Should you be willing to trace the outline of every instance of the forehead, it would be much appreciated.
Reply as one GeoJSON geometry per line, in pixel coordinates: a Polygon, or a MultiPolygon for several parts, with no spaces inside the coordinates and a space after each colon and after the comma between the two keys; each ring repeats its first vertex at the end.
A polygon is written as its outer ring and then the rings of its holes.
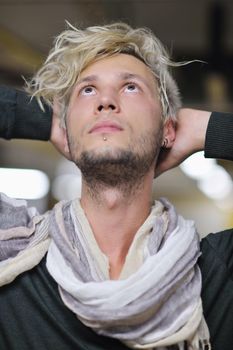
{"type": "Polygon", "coordinates": [[[80,73],[78,81],[88,77],[96,75],[96,77],[103,76],[107,77],[112,76],[118,77],[118,78],[130,76],[141,77],[145,82],[150,83],[154,85],[156,81],[155,77],[149,67],[143,62],[137,58],[131,55],[127,54],[116,54],[116,55],[108,57],[101,58],[94,62],[90,64],[80,73]]]}

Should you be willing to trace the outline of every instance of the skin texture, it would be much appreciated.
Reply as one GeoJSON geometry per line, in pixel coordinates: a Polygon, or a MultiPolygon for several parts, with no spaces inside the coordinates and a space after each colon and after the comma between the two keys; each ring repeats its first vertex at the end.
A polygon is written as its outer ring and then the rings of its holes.
{"type": "Polygon", "coordinates": [[[82,188],[81,203],[100,248],[109,260],[109,278],[118,278],[124,263],[128,250],[137,231],[150,213],[152,185],[156,161],[164,136],[168,139],[167,147],[171,147],[175,138],[175,132],[171,122],[163,125],[161,117],[161,108],[155,78],[147,66],[135,57],[124,54],[120,54],[99,60],[89,66],[82,72],[70,98],[66,121],[66,130],[56,131],[60,139],[58,148],[62,146],[65,155],[79,165],[84,154],[90,156],[92,164],[84,175],[82,188]],[[131,164],[129,159],[124,156],[129,153],[135,158],[143,161],[147,158],[146,166],[144,162],[134,173],[135,163],[131,164]],[[103,164],[101,178],[98,167],[88,176],[95,162],[103,164]],[[108,179],[118,170],[113,183],[108,179]],[[108,172],[108,176],[103,177],[104,171],[108,172]],[[112,165],[116,162],[114,172],[112,165]],[[99,176],[94,176],[97,171],[99,176]],[[130,182],[130,191],[126,191],[129,187],[130,182]]]}
{"type": "Polygon", "coordinates": [[[103,185],[121,189],[125,196],[129,196],[130,192],[138,186],[144,176],[155,162],[162,143],[162,125],[161,110],[157,92],[157,85],[148,68],[140,60],[128,55],[119,55],[96,62],[82,72],[71,97],[67,118],[67,127],[68,143],[72,160],[78,165],[82,172],[84,181],[96,198],[102,191],[103,185]]]}
{"type": "Polygon", "coordinates": [[[158,99],[157,87],[154,79],[148,68],[140,61],[134,57],[122,54],[95,62],[81,73],[79,80],[75,87],[70,100],[67,118],[67,128],[71,146],[72,158],[76,160],[83,151],[92,151],[99,155],[108,153],[120,147],[125,149],[132,148],[136,148],[140,153],[140,145],[135,144],[135,140],[141,137],[142,131],[145,133],[150,133],[151,129],[156,130],[161,127],[161,108],[158,99]],[[116,124],[116,127],[104,127],[104,123],[116,124]],[[104,136],[108,138],[108,143],[103,140],[104,136]]]}

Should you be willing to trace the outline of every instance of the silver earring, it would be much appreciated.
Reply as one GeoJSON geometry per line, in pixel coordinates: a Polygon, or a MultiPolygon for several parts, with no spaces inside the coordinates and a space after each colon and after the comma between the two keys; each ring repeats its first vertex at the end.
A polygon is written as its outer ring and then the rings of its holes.
{"type": "Polygon", "coordinates": [[[107,137],[105,135],[103,138],[103,141],[107,141],[107,137]]]}
{"type": "Polygon", "coordinates": [[[162,147],[165,148],[167,148],[168,144],[168,139],[165,137],[163,141],[162,147]]]}

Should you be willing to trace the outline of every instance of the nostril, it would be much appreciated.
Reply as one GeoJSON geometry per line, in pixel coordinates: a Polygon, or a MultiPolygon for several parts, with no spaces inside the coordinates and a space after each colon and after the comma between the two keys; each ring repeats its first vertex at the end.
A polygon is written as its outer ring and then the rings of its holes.
{"type": "Polygon", "coordinates": [[[100,113],[103,109],[104,108],[103,105],[99,105],[101,106],[98,106],[98,110],[100,113]]]}
{"type": "Polygon", "coordinates": [[[104,109],[108,109],[115,110],[116,108],[116,106],[112,104],[109,104],[109,105],[105,107],[104,105],[99,105],[97,109],[98,109],[99,113],[100,112],[104,109]]]}

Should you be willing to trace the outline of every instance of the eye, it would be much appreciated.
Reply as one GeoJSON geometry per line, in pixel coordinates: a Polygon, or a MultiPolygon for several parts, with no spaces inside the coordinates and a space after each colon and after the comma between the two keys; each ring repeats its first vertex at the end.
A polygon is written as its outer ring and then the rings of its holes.
{"type": "Polygon", "coordinates": [[[130,82],[131,83],[127,83],[125,87],[126,92],[138,92],[139,90],[138,86],[137,85],[137,84],[130,82]]]}
{"type": "Polygon", "coordinates": [[[87,96],[91,95],[94,95],[96,92],[94,87],[89,85],[88,86],[84,86],[81,90],[80,93],[83,95],[89,95],[87,96]]]}

